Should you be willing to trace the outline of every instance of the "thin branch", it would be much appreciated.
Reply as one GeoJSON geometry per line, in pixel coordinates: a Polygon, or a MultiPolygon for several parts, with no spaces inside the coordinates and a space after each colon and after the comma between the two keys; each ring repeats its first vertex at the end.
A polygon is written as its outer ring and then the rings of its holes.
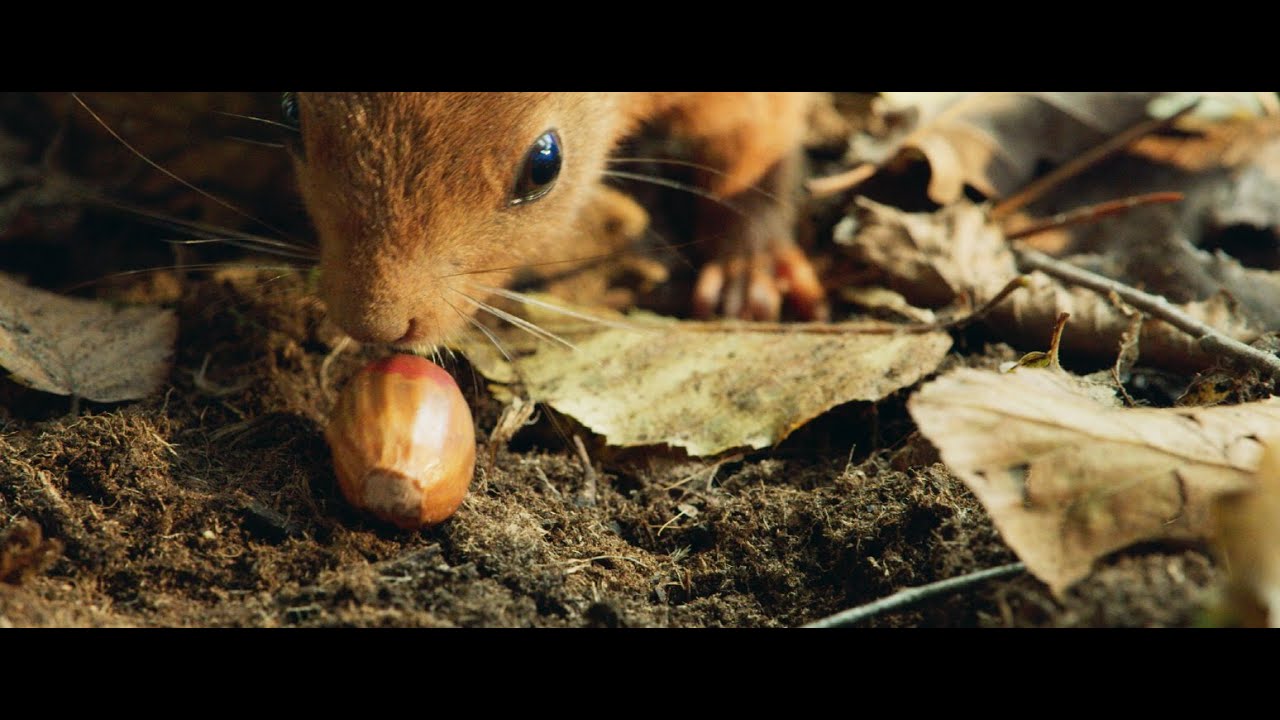
{"type": "Polygon", "coordinates": [[[579,501],[583,504],[593,507],[597,504],[598,494],[598,479],[587,450],[580,436],[576,434],[573,437],[573,441],[584,469],[584,486],[579,495],[579,501]]]}
{"type": "Polygon", "coordinates": [[[1143,292],[1121,282],[1104,277],[1030,249],[1020,247],[1014,249],[1020,264],[1025,270],[1039,270],[1070,284],[1081,286],[1102,294],[1114,293],[1134,308],[1162,320],[1197,339],[1204,350],[1228,355],[1273,377],[1280,377],[1280,358],[1224,335],[1214,328],[1190,316],[1162,297],[1143,292]]]}
{"type": "Polygon", "coordinates": [[[937,596],[951,593],[957,590],[989,580],[1021,573],[1027,569],[1022,561],[1009,564],[975,572],[913,588],[908,588],[876,601],[844,611],[828,617],[806,624],[803,628],[823,628],[848,627],[879,614],[903,608],[937,596]]]}
{"type": "Polygon", "coordinates": [[[1137,124],[1062,165],[1029,185],[1019,192],[995,205],[990,214],[992,220],[999,221],[1039,199],[1063,183],[1117,153],[1140,138],[1170,126],[1179,119],[1191,111],[1199,104],[1198,100],[1167,118],[1147,120],[1137,124]]]}
{"type": "Polygon", "coordinates": [[[1013,278],[991,299],[976,310],[965,316],[942,322],[924,324],[916,327],[922,328],[920,332],[936,330],[951,330],[960,329],[984,317],[989,313],[1013,292],[1029,286],[1029,279],[1024,275],[1020,275],[1013,278]]]}
{"type": "Polygon", "coordinates": [[[1109,216],[1121,213],[1139,206],[1153,204],[1179,202],[1185,198],[1181,192],[1156,192],[1090,205],[1036,221],[1028,226],[1006,234],[1007,240],[1015,240],[1046,231],[1094,221],[1109,216]]]}
{"type": "Polygon", "coordinates": [[[847,191],[858,186],[874,175],[878,168],[874,163],[864,163],[855,167],[837,174],[823,177],[811,178],[805,182],[805,186],[813,198],[823,198],[847,191]]]}

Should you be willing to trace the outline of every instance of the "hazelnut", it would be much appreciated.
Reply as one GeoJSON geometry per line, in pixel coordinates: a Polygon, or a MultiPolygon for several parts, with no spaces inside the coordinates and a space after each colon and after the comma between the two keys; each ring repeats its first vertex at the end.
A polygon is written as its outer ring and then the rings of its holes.
{"type": "Polygon", "coordinates": [[[344,387],[326,430],[340,489],[351,504],[401,528],[414,530],[440,523],[452,515],[462,503],[473,476],[476,450],[472,414],[453,377],[436,365],[418,356],[397,355],[368,364],[344,387]]]}

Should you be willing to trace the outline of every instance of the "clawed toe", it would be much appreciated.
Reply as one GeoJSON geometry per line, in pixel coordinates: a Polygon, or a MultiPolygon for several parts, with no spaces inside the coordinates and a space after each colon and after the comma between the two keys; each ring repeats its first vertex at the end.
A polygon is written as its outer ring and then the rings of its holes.
{"type": "Polygon", "coordinates": [[[748,320],[767,321],[780,319],[784,299],[794,316],[804,320],[824,320],[828,314],[824,291],[809,260],[799,248],[789,245],[767,252],[756,253],[749,256],[735,255],[714,260],[704,265],[694,290],[693,311],[695,316],[703,319],[719,316],[748,320]]]}

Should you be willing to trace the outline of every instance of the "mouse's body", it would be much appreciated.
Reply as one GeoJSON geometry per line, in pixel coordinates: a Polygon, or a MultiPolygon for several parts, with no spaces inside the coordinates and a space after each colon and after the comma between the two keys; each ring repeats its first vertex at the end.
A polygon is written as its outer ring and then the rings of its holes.
{"type": "Polygon", "coordinates": [[[665,122],[670,131],[691,141],[696,161],[709,169],[698,172],[699,187],[730,205],[700,200],[696,236],[714,247],[695,289],[694,312],[763,319],[777,317],[783,296],[806,318],[823,313],[823,292],[805,256],[793,245],[794,198],[800,178],[801,143],[811,99],[808,93],[298,93],[290,113],[302,132],[294,153],[300,190],[319,234],[321,250],[321,295],[335,321],[357,340],[393,344],[438,342],[466,325],[482,293],[476,286],[503,286],[520,266],[576,258],[572,245],[578,220],[610,194],[601,183],[610,151],[643,122],[665,122]]]}

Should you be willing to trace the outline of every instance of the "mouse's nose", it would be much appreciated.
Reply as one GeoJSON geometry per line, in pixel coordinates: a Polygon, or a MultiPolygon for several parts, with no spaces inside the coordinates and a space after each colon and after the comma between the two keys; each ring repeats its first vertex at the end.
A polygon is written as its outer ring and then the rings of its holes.
{"type": "Polygon", "coordinates": [[[351,338],[363,343],[397,346],[426,342],[427,334],[424,330],[425,325],[416,319],[411,319],[406,322],[385,322],[371,323],[367,322],[348,324],[339,323],[351,338]]]}
{"type": "Polygon", "coordinates": [[[334,313],[332,319],[353,339],[363,343],[396,346],[419,344],[433,341],[432,329],[434,324],[420,317],[411,316],[406,320],[404,315],[393,313],[380,314],[364,313],[354,317],[341,317],[339,313],[334,313]]]}
{"type": "Polygon", "coordinates": [[[408,323],[408,328],[402,337],[390,344],[397,345],[404,345],[422,342],[427,334],[421,330],[422,324],[415,318],[411,318],[408,323]]]}
{"type": "Polygon", "coordinates": [[[366,304],[331,301],[327,303],[331,320],[353,339],[362,343],[381,345],[398,345],[424,340],[423,323],[408,317],[409,313],[391,312],[366,304]]]}

